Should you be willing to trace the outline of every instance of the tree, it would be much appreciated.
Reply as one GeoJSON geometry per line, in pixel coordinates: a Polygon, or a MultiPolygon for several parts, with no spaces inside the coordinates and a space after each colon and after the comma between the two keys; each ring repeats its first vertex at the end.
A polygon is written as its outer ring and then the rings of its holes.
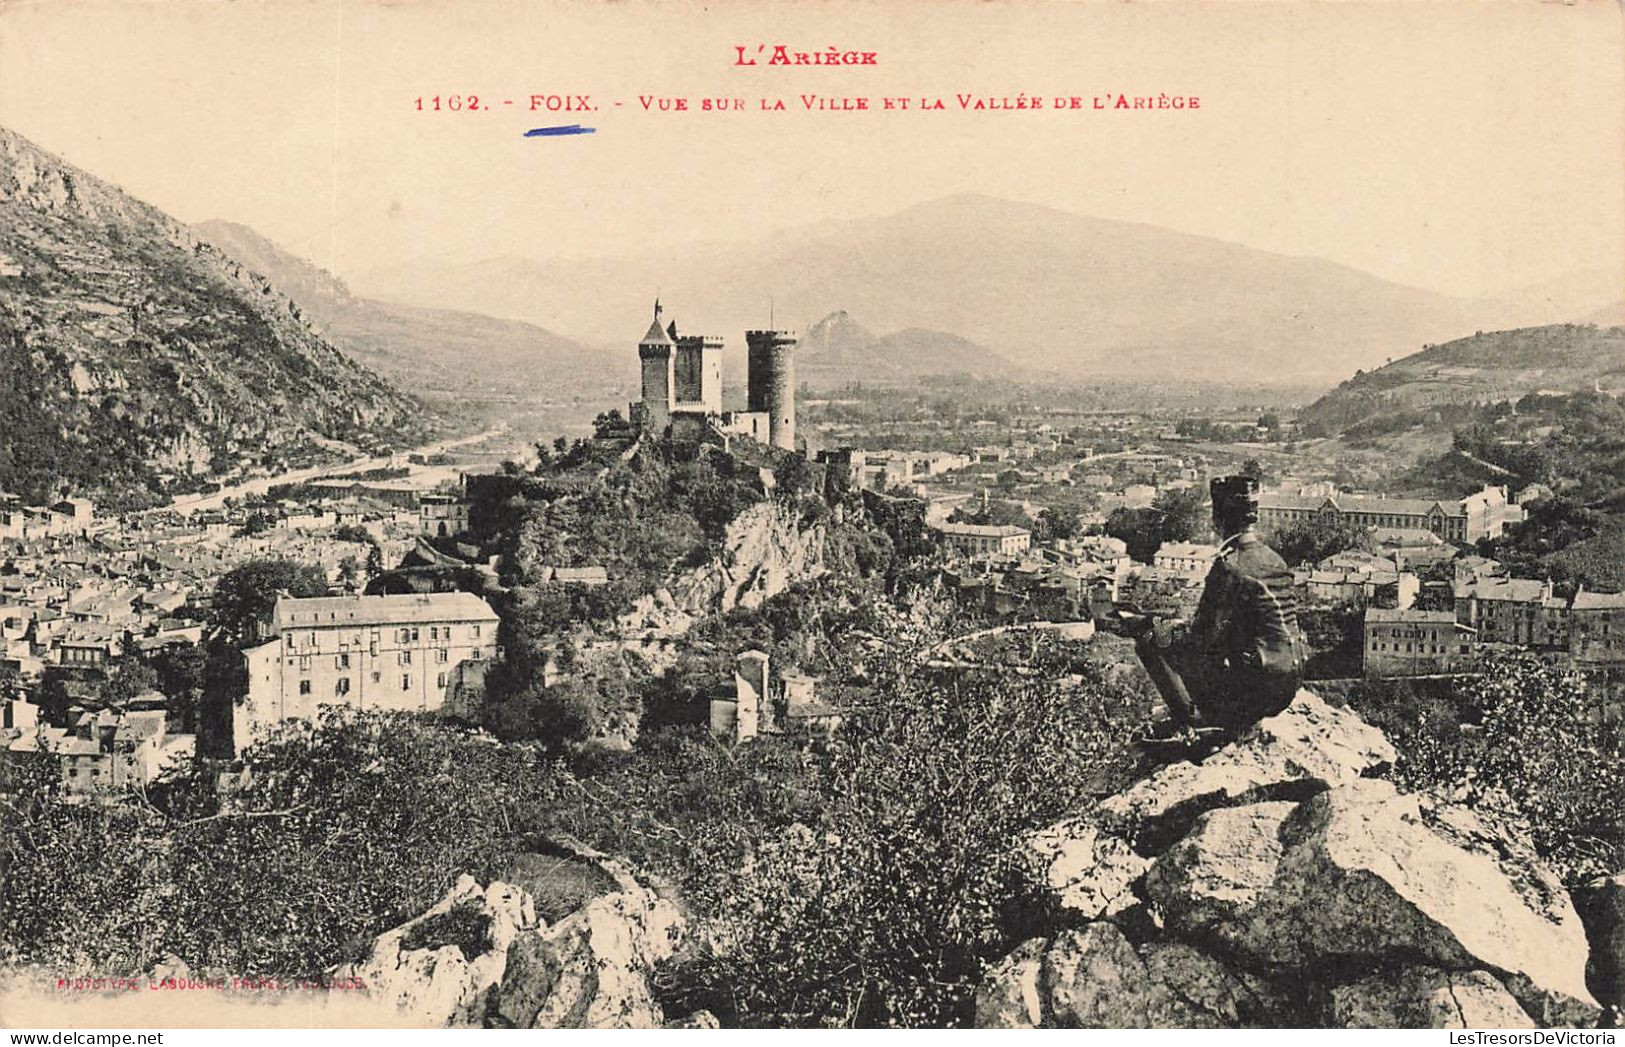
{"type": "Polygon", "coordinates": [[[240,535],[249,536],[261,534],[274,529],[278,519],[275,513],[269,510],[261,509],[250,513],[239,531],[240,535]]]}
{"type": "Polygon", "coordinates": [[[1039,515],[1035,537],[1040,541],[1069,540],[1077,537],[1083,531],[1080,515],[1076,509],[1050,507],[1043,510],[1039,515]]]}
{"type": "Polygon", "coordinates": [[[1211,537],[1210,515],[1205,493],[1195,486],[1185,488],[1166,490],[1159,493],[1153,502],[1152,509],[1161,515],[1161,540],[1165,542],[1195,541],[1211,537]]]}
{"type": "Polygon", "coordinates": [[[563,804],[552,776],[523,749],[487,745],[467,733],[403,714],[329,715],[317,723],[291,722],[245,754],[254,774],[222,806],[212,765],[198,765],[149,789],[150,805],[75,804],[58,792],[47,774],[29,782],[0,807],[0,837],[6,841],[6,890],[0,893],[0,960],[63,970],[79,962],[110,973],[148,971],[164,953],[175,953],[195,971],[235,972],[281,978],[317,978],[383,931],[423,912],[465,871],[488,883],[523,848],[537,814],[563,804]]]}
{"type": "Polygon", "coordinates": [[[46,667],[39,689],[39,701],[42,717],[49,723],[56,726],[66,726],[68,709],[75,699],[68,685],[71,678],[69,671],[55,665],[46,667]]]}
{"type": "Polygon", "coordinates": [[[1329,514],[1289,523],[1267,530],[1264,539],[1290,565],[1316,563],[1330,556],[1352,549],[1371,547],[1370,531],[1329,514]]]}
{"type": "Polygon", "coordinates": [[[1124,541],[1131,557],[1142,562],[1150,562],[1158,548],[1165,542],[1183,542],[1200,540],[1211,536],[1206,499],[1200,490],[1193,487],[1165,491],[1158,494],[1151,507],[1142,509],[1119,508],[1109,516],[1105,527],[1106,533],[1124,541]]]}
{"type": "Polygon", "coordinates": [[[774,469],[774,490],[779,496],[792,499],[796,498],[810,490],[812,477],[811,470],[804,455],[797,453],[790,453],[785,456],[774,469]]]}
{"type": "Polygon", "coordinates": [[[362,573],[361,563],[352,555],[347,555],[340,560],[338,567],[340,585],[348,592],[355,592],[360,588],[362,573]]]}
{"type": "Polygon", "coordinates": [[[1470,807],[1518,824],[1529,833],[1540,853],[1571,883],[1618,871],[1625,863],[1625,811],[1617,800],[1625,791],[1625,732],[1592,716],[1591,691],[1582,673],[1544,662],[1536,656],[1520,653],[1483,659],[1480,677],[1464,679],[1457,688],[1452,715],[1424,718],[1391,733],[1401,754],[1398,770],[1403,784],[1465,791],[1470,807]]]}
{"type": "Polygon", "coordinates": [[[949,1026],[969,1024],[972,994],[987,965],[1027,935],[1020,885],[1028,874],[1018,839],[1083,802],[1092,790],[1120,785],[1131,761],[1128,741],[1135,713],[1091,665],[1083,665],[1081,684],[1061,683],[1056,668],[1032,678],[928,672],[911,653],[897,651],[869,703],[830,744],[817,779],[825,814],[814,823],[795,822],[763,834],[741,873],[730,877],[717,909],[730,952],[703,964],[697,977],[725,992],[745,1025],[949,1026]]]}
{"type": "Polygon", "coordinates": [[[1252,477],[1262,486],[1267,482],[1267,474],[1261,461],[1256,457],[1250,457],[1241,465],[1240,474],[1252,477]]]}
{"type": "Polygon", "coordinates": [[[208,681],[208,657],[206,647],[189,643],[166,648],[154,657],[152,664],[158,676],[158,687],[169,699],[167,707],[171,715],[170,730],[177,732],[195,732],[197,728],[197,716],[208,681]]]}
{"type": "Polygon", "coordinates": [[[159,676],[151,666],[134,658],[125,658],[119,662],[99,687],[98,696],[103,703],[110,706],[123,706],[135,697],[158,688],[159,676]]]}
{"type": "Polygon", "coordinates": [[[258,636],[258,624],[267,619],[279,595],[310,597],[328,595],[330,590],[324,573],[318,567],[285,559],[258,559],[228,571],[217,583],[213,600],[213,623],[224,641],[235,646],[243,646],[258,636]]]}

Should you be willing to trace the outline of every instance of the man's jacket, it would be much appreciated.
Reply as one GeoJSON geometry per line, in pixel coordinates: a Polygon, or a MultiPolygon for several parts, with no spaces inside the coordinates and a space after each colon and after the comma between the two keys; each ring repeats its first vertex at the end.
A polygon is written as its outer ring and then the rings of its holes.
{"type": "Polygon", "coordinates": [[[1188,643],[1231,672],[1274,678],[1296,677],[1301,668],[1301,646],[1292,573],[1280,556],[1249,530],[1224,541],[1206,580],[1198,607],[1186,638],[1188,643]]]}

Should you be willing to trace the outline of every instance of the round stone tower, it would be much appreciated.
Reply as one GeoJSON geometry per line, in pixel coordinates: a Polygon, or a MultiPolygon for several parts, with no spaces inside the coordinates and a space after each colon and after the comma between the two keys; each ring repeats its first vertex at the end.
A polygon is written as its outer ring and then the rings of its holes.
{"type": "Polygon", "coordinates": [[[746,332],[748,379],[748,411],[768,413],[770,445],[789,450],[795,450],[795,385],[794,352],[797,340],[793,332],[773,330],[751,330],[746,332]]]}
{"type": "Polygon", "coordinates": [[[648,428],[658,435],[670,424],[675,389],[674,358],[676,346],[668,332],[661,324],[662,310],[658,299],[655,304],[653,322],[638,346],[641,368],[641,403],[648,428]]]}

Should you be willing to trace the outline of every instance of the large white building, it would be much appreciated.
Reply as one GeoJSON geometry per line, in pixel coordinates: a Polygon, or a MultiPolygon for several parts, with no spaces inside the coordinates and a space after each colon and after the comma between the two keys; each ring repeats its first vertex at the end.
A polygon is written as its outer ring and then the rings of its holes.
{"type": "Polygon", "coordinates": [[[1281,492],[1263,492],[1259,500],[1259,523],[1266,527],[1276,527],[1322,519],[1345,523],[1363,529],[1399,529],[1428,531],[1449,542],[1468,543],[1501,536],[1507,527],[1525,519],[1523,509],[1509,503],[1505,486],[1485,486],[1481,491],[1459,500],[1391,498],[1348,494],[1292,494],[1281,492]]]}
{"type": "Polygon", "coordinates": [[[484,600],[468,592],[279,599],[266,626],[267,641],[245,651],[249,693],[234,709],[234,743],[239,751],[286,718],[316,718],[322,705],[374,710],[468,712],[482,696],[485,668],[497,654],[498,616],[484,600]]]}
{"type": "Polygon", "coordinates": [[[1028,530],[1012,525],[983,525],[949,522],[944,522],[931,525],[947,548],[953,553],[963,556],[978,556],[1002,553],[1016,553],[1026,551],[1031,545],[1031,534],[1028,530]]]}

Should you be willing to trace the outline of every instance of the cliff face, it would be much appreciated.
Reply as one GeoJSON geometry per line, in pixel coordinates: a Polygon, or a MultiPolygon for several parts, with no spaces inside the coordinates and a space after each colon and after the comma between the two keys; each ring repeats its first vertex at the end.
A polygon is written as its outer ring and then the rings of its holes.
{"type": "Polygon", "coordinates": [[[0,128],[0,415],[7,423],[0,437],[0,487],[42,502],[67,488],[117,502],[165,472],[208,474],[212,464],[240,457],[287,456],[337,442],[371,449],[418,435],[424,418],[417,403],[327,343],[311,329],[298,305],[170,217],[0,128]]]}
{"type": "Polygon", "coordinates": [[[795,511],[776,500],[768,500],[747,508],[728,525],[721,554],[708,563],[674,578],[669,589],[676,604],[691,614],[724,613],[736,607],[755,608],[793,583],[813,578],[822,573],[826,529],[819,524],[803,530],[795,511]]]}
{"type": "Polygon", "coordinates": [[[827,529],[821,524],[803,528],[795,511],[772,499],[749,506],[727,526],[720,552],[704,564],[674,574],[662,588],[640,600],[633,611],[619,619],[619,630],[623,636],[639,638],[656,648],[686,632],[697,618],[714,613],[725,613],[737,607],[754,608],[796,583],[817,577],[826,570],[824,561],[827,529]]]}
{"type": "Polygon", "coordinates": [[[1351,714],[1302,691],[1289,710],[1262,723],[1256,736],[1224,748],[1201,764],[1175,763],[1102,803],[1096,812],[1037,833],[1028,843],[1045,894],[1058,914],[1054,936],[1030,939],[992,970],[977,994],[977,1021],[983,1026],[1234,1027],[1524,1027],[1595,1024],[1601,1013],[1587,981],[1588,940],[1568,893],[1524,842],[1435,796],[1398,794],[1391,784],[1370,776],[1395,758],[1386,738],[1351,714]]]}

